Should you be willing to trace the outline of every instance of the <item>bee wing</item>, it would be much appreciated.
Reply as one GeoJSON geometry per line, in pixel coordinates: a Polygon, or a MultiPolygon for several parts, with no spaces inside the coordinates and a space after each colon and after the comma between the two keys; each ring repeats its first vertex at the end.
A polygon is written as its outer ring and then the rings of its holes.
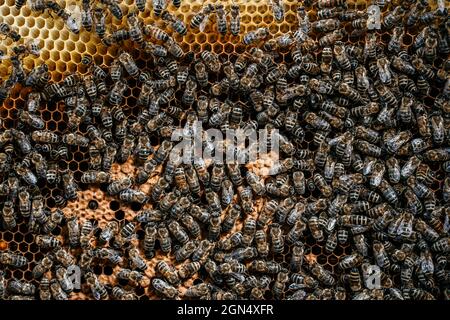
{"type": "Polygon", "coordinates": [[[244,282],[245,280],[245,276],[243,274],[235,272],[231,272],[230,275],[234,278],[240,282],[244,282]]]}
{"type": "Polygon", "coordinates": [[[208,14],[203,20],[199,26],[199,30],[202,32],[204,32],[206,25],[208,22],[210,18],[209,19],[210,14],[208,14]]]}
{"type": "Polygon", "coordinates": [[[7,60],[11,58],[9,55],[6,55],[2,52],[0,52],[0,60],[7,60]]]}
{"type": "Polygon", "coordinates": [[[292,283],[289,285],[289,289],[292,290],[297,290],[307,288],[307,286],[303,284],[292,283]]]}

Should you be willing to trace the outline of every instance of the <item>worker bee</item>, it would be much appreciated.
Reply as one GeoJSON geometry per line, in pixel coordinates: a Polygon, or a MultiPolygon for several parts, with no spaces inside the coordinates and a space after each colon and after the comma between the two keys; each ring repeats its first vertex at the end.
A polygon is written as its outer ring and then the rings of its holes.
{"type": "Polygon", "coordinates": [[[172,284],[176,284],[180,282],[179,276],[178,275],[174,268],[171,266],[166,262],[162,260],[156,264],[156,270],[168,281],[172,284]]]}
{"type": "Polygon", "coordinates": [[[8,282],[7,288],[6,288],[9,293],[20,295],[26,295],[24,296],[30,295],[34,295],[36,289],[35,285],[32,284],[27,282],[14,279],[13,279],[8,282]]]}
{"type": "Polygon", "coordinates": [[[171,220],[167,225],[168,228],[170,232],[174,237],[176,240],[182,244],[184,244],[189,241],[189,237],[185,230],[181,227],[177,221],[173,220],[171,220]]]}
{"type": "MultiPolygon", "coordinates": [[[[130,291],[126,291],[120,287],[118,286],[114,286],[111,293],[115,300],[137,300],[137,298],[134,293],[130,291]]],[[[145,6],[145,1],[144,4],[145,6]]]]}
{"type": "Polygon", "coordinates": [[[154,13],[156,16],[160,16],[161,14],[167,7],[168,2],[165,0],[152,0],[152,4],[154,13]]]}
{"type": "Polygon", "coordinates": [[[133,268],[136,268],[140,270],[144,271],[147,269],[147,265],[145,261],[140,255],[139,250],[136,248],[130,248],[128,252],[130,260],[130,262],[133,268]]]}
{"type": "Polygon", "coordinates": [[[2,22],[1,24],[0,22],[0,34],[12,39],[15,42],[19,41],[21,37],[17,31],[7,23],[6,22],[2,22]]]}
{"type": "Polygon", "coordinates": [[[58,17],[62,18],[66,25],[69,30],[77,35],[80,31],[81,23],[80,19],[76,16],[68,12],[57,3],[58,2],[53,1],[49,1],[46,5],[46,6],[49,10],[54,12],[58,17]]]}
{"type": "Polygon", "coordinates": [[[127,22],[129,27],[130,39],[138,43],[142,43],[144,39],[143,38],[143,32],[141,26],[141,22],[139,21],[137,16],[135,12],[133,13],[129,13],[127,16],[127,22]]]}
{"type": "Polygon", "coordinates": [[[183,36],[187,34],[187,30],[186,26],[182,20],[171,14],[167,11],[165,11],[161,14],[161,18],[169,23],[174,31],[183,36]]]}
{"type": "Polygon", "coordinates": [[[24,266],[28,263],[28,259],[24,256],[8,251],[4,251],[6,252],[0,252],[0,263],[13,267],[18,268],[20,268],[24,266]]]}
{"type": "Polygon", "coordinates": [[[78,197],[77,193],[78,187],[78,186],[74,180],[73,174],[71,172],[67,172],[63,174],[62,175],[62,179],[64,192],[67,199],[77,199],[78,197]]]}
{"type": "Polygon", "coordinates": [[[272,0],[269,2],[272,10],[275,21],[280,22],[284,20],[285,10],[284,4],[283,0],[272,0]]]}
{"type": "Polygon", "coordinates": [[[232,3],[230,7],[230,16],[231,14],[230,23],[230,31],[232,35],[236,36],[240,33],[241,27],[240,8],[239,4],[233,3],[232,3]]]}
{"type": "Polygon", "coordinates": [[[202,265],[198,262],[190,262],[182,265],[181,266],[178,270],[178,274],[181,279],[187,279],[191,277],[200,270],[201,266],[202,265]]]}
{"type": "Polygon", "coordinates": [[[82,2],[81,19],[81,23],[82,27],[88,31],[91,31],[93,24],[93,19],[91,11],[90,1],[88,0],[83,0],[82,2]]]}
{"type": "Polygon", "coordinates": [[[86,282],[88,285],[91,291],[94,298],[94,299],[99,300],[105,300],[108,298],[108,294],[106,289],[104,285],[100,282],[97,276],[91,272],[88,272],[85,276],[86,282]]]}
{"type": "Polygon", "coordinates": [[[173,299],[177,297],[179,293],[177,289],[169,284],[163,280],[158,278],[154,278],[152,281],[152,285],[155,290],[162,295],[170,299],[173,299]]]}
{"type": "Polygon", "coordinates": [[[144,278],[144,274],[136,270],[124,269],[123,268],[119,270],[117,274],[117,278],[120,279],[126,280],[131,282],[132,285],[135,286],[140,284],[144,278]]]}
{"type": "Polygon", "coordinates": [[[157,230],[157,238],[159,242],[161,249],[164,253],[169,253],[171,250],[172,245],[172,241],[169,235],[169,232],[165,226],[161,225],[160,225],[157,230]]]}
{"type": "Polygon", "coordinates": [[[269,30],[266,28],[259,28],[257,29],[249,32],[244,35],[242,40],[245,45],[249,45],[262,40],[266,38],[269,34],[269,30]]]}
{"type": "Polygon", "coordinates": [[[209,19],[209,15],[215,10],[214,5],[210,4],[206,4],[193,16],[190,22],[190,26],[193,30],[198,29],[202,32],[204,31],[206,24],[209,19]]]}
{"type": "Polygon", "coordinates": [[[116,0],[101,0],[102,3],[106,5],[106,6],[110,12],[116,19],[121,20],[123,16],[123,14],[122,10],[119,5],[117,1],[116,3],[116,0]]]}
{"type": "Polygon", "coordinates": [[[118,59],[119,61],[130,76],[134,78],[138,78],[139,76],[139,69],[136,64],[134,60],[129,53],[125,52],[123,52],[119,55],[118,59]]]}

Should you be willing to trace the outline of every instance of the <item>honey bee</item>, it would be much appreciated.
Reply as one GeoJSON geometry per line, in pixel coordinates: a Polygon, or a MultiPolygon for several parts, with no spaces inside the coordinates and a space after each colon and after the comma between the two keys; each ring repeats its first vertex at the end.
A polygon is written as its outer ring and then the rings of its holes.
{"type": "Polygon", "coordinates": [[[12,27],[7,23],[6,22],[2,22],[1,24],[0,22],[0,34],[5,36],[6,37],[11,39],[15,42],[19,41],[21,38],[20,34],[12,27]]]}
{"type": "Polygon", "coordinates": [[[4,251],[6,252],[0,252],[0,263],[16,268],[20,268],[24,266],[29,262],[27,258],[26,257],[9,251],[4,251]]]}
{"type": "Polygon", "coordinates": [[[180,282],[179,276],[178,275],[174,268],[164,261],[159,261],[156,266],[157,271],[168,281],[172,284],[176,284],[180,282]]]}
{"type": "Polygon", "coordinates": [[[165,0],[152,0],[153,11],[156,16],[160,16],[161,14],[167,7],[168,2],[165,0]]]}
{"type": "Polygon", "coordinates": [[[194,298],[202,298],[208,296],[210,293],[210,287],[205,283],[199,283],[201,284],[194,285],[190,287],[185,291],[184,295],[185,297],[194,298]]]}
{"type": "Polygon", "coordinates": [[[94,29],[97,34],[102,40],[105,35],[106,31],[106,24],[105,22],[106,16],[102,9],[100,8],[95,8],[94,13],[94,29]]]}
{"type": "Polygon", "coordinates": [[[14,279],[10,281],[9,280],[7,287],[7,291],[10,293],[20,295],[26,295],[24,296],[30,295],[34,295],[36,288],[34,284],[28,283],[24,281],[14,279]]]}
{"type": "Polygon", "coordinates": [[[81,22],[78,18],[68,12],[57,3],[58,2],[53,1],[49,1],[46,5],[46,6],[49,10],[54,12],[58,17],[62,18],[66,25],[69,30],[74,33],[77,34],[80,32],[81,22]]]}
{"type": "Polygon", "coordinates": [[[192,256],[191,255],[191,260],[195,262],[196,261],[204,261],[206,260],[213,249],[215,245],[215,244],[206,239],[201,241],[200,242],[196,251],[195,250],[192,256]]]}
{"type": "Polygon", "coordinates": [[[86,282],[88,285],[92,293],[93,297],[97,300],[105,300],[108,298],[108,294],[106,289],[104,285],[101,283],[96,275],[90,272],[88,272],[85,276],[86,282]]]}
{"type": "Polygon", "coordinates": [[[226,13],[223,4],[216,4],[214,10],[216,16],[217,30],[217,31],[223,35],[225,35],[227,32],[227,24],[226,13]]]}
{"type": "Polygon", "coordinates": [[[169,284],[163,280],[158,278],[154,278],[152,281],[152,285],[155,290],[162,295],[170,299],[173,299],[177,297],[179,293],[177,289],[169,284]]]}
{"type": "Polygon", "coordinates": [[[139,69],[136,64],[134,60],[130,54],[126,52],[121,52],[121,53],[118,58],[119,61],[123,67],[131,77],[136,78],[140,77],[139,76],[139,69]]]}
{"type": "Polygon", "coordinates": [[[130,38],[131,40],[136,42],[137,43],[141,43],[144,41],[143,36],[143,32],[141,27],[141,23],[138,18],[136,12],[132,13],[127,14],[127,21],[129,28],[130,38]]]}
{"type": "Polygon", "coordinates": [[[179,270],[178,268],[178,274],[181,279],[186,279],[190,278],[196,273],[200,270],[201,266],[202,265],[198,262],[189,262],[191,263],[186,263],[182,265],[181,266],[179,270]]]}
{"type": "Polygon", "coordinates": [[[183,36],[187,34],[187,30],[186,26],[182,20],[171,14],[167,11],[165,11],[161,14],[161,18],[171,24],[172,29],[179,34],[183,36]]]}
{"type": "Polygon", "coordinates": [[[130,248],[128,252],[131,262],[131,264],[133,267],[138,269],[144,271],[147,269],[147,265],[145,261],[140,255],[139,250],[136,248],[130,248]]]}
{"type": "Polygon", "coordinates": [[[93,19],[91,11],[90,1],[88,0],[83,0],[82,2],[81,19],[81,23],[82,27],[88,31],[91,31],[93,24],[93,19]]]}
{"type": "Polygon", "coordinates": [[[50,282],[49,278],[45,277],[43,277],[40,282],[39,285],[39,298],[42,300],[50,300],[52,296],[51,292],[50,291],[50,282]]]}
{"type": "Polygon", "coordinates": [[[271,248],[272,252],[276,253],[280,253],[283,252],[284,248],[284,240],[281,228],[279,224],[271,223],[270,228],[271,248]]]}
{"type": "Polygon", "coordinates": [[[107,7],[110,12],[116,19],[121,20],[123,16],[123,13],[117,1],[115,0],[101,0],[102,3],[107,7]]]}
{"type": "Polygon", "coordinates": [[[39,130],[44,128],[45,124],[44,124],[43,120],[36,115],[30,113],[27,111],[23,110],[19,112],[19,118],[21,122],[25,123],[30,126],[34,128],[39,130]]]}
{"type": "Polygon", "coordinates": [[[176,240],[182,244],[184,244],[189,241],[189,237],[185,230],[183,229],[177,221],[173,220],[171,220],[167,225],[168,228],[170,232],[174,237],[176,240]]]}
{"type": "Polygon", "coordinates": [[[263,40],[269,35],[269,30],[266,28],[259,28],[257,29],[249,32],[244,35],[242,40],[245,45],[249,45],[263,40]]]}
{"type": "Polygon", "coordinates": [[[137,298],[134,293],[130,292],[131,291],[126,291],[120,287],[118,286],[116,286],[112,288],[112,292],[111,293],[113,297],[117,300],[137,300],[137,298]]]}
{"type": "Polygon", "coordinates": [[[240,7],[239,5],[233,2],[230,7],[230,16],[231,14],[230,23],[230,31],[232,35],[236,36],[240,33],[241,27],[240,7]]]}
{"type": "Polygon", "coordinates": [[[158,227],[157,232],[157,238],[159,242],[161,249],[164,253],[168,253],[171,251],[172,245],[172,241],[169,235],[169,232],[165,226],[162,225],[158,227]]]}
{"type": "Polygon", "coordinates": [[[214,5],[210,4],[206,4],[193,16],[190,22],[190,28],[196,30],[194,29],[198,29],[202,32],[203,32],[207,22],[209,19],[209,15],[215,10],[214,5]]]}
{"type": "Polygon", "coordinates": [[[14,203],[11,201],[5,201],[4,204],[1,214],[3,220],[3,224],[5,228],[5,229],[10,230],[16,227],[17,225],[16,219],[15,216],[14,203]]]}
{"type": "Polygon", "coordinates": [[[60,263],[63,266],[67,268],[75,264],[75,258],[68,252],[65,249],[56,247],[54,250],[54,254],[56,261],[60,263]]]}

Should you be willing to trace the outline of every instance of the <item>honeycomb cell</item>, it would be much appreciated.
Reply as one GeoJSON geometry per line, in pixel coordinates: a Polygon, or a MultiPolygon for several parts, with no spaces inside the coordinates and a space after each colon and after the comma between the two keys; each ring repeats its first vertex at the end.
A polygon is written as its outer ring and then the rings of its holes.
{"type": "Polygon", "coordinates": [[[121,210],[117,210],[119,211],[116,211],[114,215],[117,220],[123,220],[125,216],[125,212],[121,210]]]}
{"type": "Polygon", "coordinates": [[[0,251],[4,251],[4,250],[8,249],[8,245],[7,241],[1,240],[0,241],[0,251]]]}
{"type": "Polygon", "coordinates": [[[14,241],[18,242],[22,242],[24,237],[23,236],[21,233],[16,232],[13,237],[14,241]]]}
{"type": "Polygon", "coordinates": [[[327,260],[328,264],[331,264],[329,265],[333,266],[337,265],[338,261],[338,258],[334,255],[329,255],[327,260]]]}
{"type": "Polygon", "coordinates": [[[20,270],[14,270],[12,274],[13,278],[17,279],[18,280],[22,280],[23,278],[24,272],[20,270]]]}
{"type": "Polygon", "coordinates": [[[18,247],[19,249],[22,253],[26,253],[28,250],[28,244],[26,243],[20,243],[18,247]]]}
{"type": "Polygon", "coordinates": [[[4,232],[3,235],[3,240],[7,242],[8,242],[12,241],[13,237],[13,234],[11,232],[7,231],[8,232],[4,232]]]}

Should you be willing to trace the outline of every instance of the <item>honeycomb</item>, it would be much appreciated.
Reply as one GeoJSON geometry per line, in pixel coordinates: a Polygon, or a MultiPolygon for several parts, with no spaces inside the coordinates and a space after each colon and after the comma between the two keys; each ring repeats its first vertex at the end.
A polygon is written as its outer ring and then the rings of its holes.
{"type": "MultiPolygon", "coordinates": [[[[28,56],[22,60],[26,73],[45,62],[49,68],[52,82],[59,82],[68,74],[76,72],[83,75],[87,74],[87,69],[81,62],[84,55],[90,55],[98,66],[107,71],[121,49],[129,52],[142,70],[151,70],[155,62],[134,43],[129,40],[106,47],[95,32],[82,29],[77,35],[69,31],[61,18],[51,16],[48,11],[40,12],[32,11],[27,4],[17,11],[14,0],[6,0],[0,7],[0,20],[16,28],[23,39],[37,39],[41,49],[39,57],[28,56]]],[[[194,15],[206,4],[222,3],[227,8],[237,1],[241,12],[241,32],[239,36],[218,34],[214,17],[202,32],[189,30],[186,36],[177,35],[161,18],[156,17],[152,9],[151,1],[147,1],[145,11],[137,14],[147,24],[154,24],[169,33],[180,45],[184,52],[200,53],[209,50],[219,55],[222,61],[234,61],[237,55],[245,53],[248,49],[242,42],[242,35],[261,27],[268,27],[272,38],[298,30],[297,15],[298,1],[285,0],[285,16],[282,22],[275,21],[268,0],[234,1],[197,1],[183,0],[179,9],[169,3],[168,10],[188,24],[194,15]]],[[[103,229],[109,221],[116,221],[121,225],[127,221],[132,221],[139,211],[153,208],[152,204],[147,202],[144,206],[126,204],[107,194],[105,186],[88,186],[81,183],[81,175],[89,169],[87,149],[80,147],[70,147],[67,160],[58,163],[61,170],[69,169],[80,187],[77,201],[70,201],[62,209],[65,215],[75,212],[82,221],[86,219],[98,221],[98,226],[103,229]]],[[[45,254],[36,244],[33,234],[29,233],[26,221],[19,217],[15,229],[0,232],[0,251],[21,252],[31,263],[21,268],[4,267],[5,279],[22,279],[38,285],[31,272],[37,261],[41,260],[45,254]]],[[[351,244],[338,245],[332,253],[326,253],[324,244],[309,236],[305,241],[306,248],[305,255],[307,260],[315,261],[334,274],[339,273],[338,260],[352,252],[351,244]]],[[[0,118],[5,129],[17,126],[17,110],[24,109],[26,98],[31,89],[16,85],[0,108],[0,118]]],[[[96,264],[93,269],[99,280],[112,286],[119,284],[133,291],[142,300],[160,298],[151,287],[149,283],[133,288],[115,277],[119,267],[106,264],[96,264]]],[[[44,109],[37,111],[45,123],[45,129],[64,133],[68,125],[63,102],[49,102],[44,109]]],[[[128,79],[129,88],[124,93],[124,113],[131,119],[139,115],[140,110],[135,108],[140,88],[134,79],[128,79]]],[[[436,180],[430,185],[437,198],[442,198],[443,181],[448,175],[439,163],[428,163],[436,180]]],[[[124,164],[113,163],[111,174],[112,180],[136,174],[137,169],[130,159],[124,164]]],[[[61,190],[41,183],[39,187],[45,198],[45,204],[51,209],[56,208],[55,197],[63,195],[61,190]]],[[[148,268],[145,273],[149,279],[155,277],[156,262],[162,259],[174,264],[174,255],[158,254],[148,261],[148,268]]],[[[126,19],[119,20],[108,14],[106,18],[107,33],[126,26],[126,19]]],[[[301,147],[314,152],[318,150],[312,132],[307,131],[301,147]]],[[[202,283],[206,275],[198,273],[180,286],[181,295],[193,284],[202,283]]],[[[402,41],[405,46],[410,46],[421,30],[417,28],[409,28],[402,41]]],[[[284,267],[289,267],[290,249],[282,255],[270,254],[268,258],[280,263],[284,267]]],[[[71,294],[70,299],[93,299],[84,283],[81,290],[76,290],[71,294]]],[[[428,95],[422,99],[426,107],[432,107],[440,91],[432,87],[428,95]]],[[[123,0],[120,4],[124,17],[129,13],[136,11],[134,0],[123,0]]],[[[370,1],[347,1],[348,9],[365,10],[370,5],[370,1]]],[[[292,63],[292,56],[283,48],[275,57],[276,63],[292,63]]],[[[0,62],[0,78],[5,79],[11,72],[11,63],[6,59],[0,62]]],[[[263,196],[255,196],[255,208],[251,216],[256,219],[261,208],[268,200],[263,196]]],[[[57,1],[64,8],[70,12],[77,9],[81,1],[57,1]]],[[[362,44],[365,37],[351,37],[347,35],[340,41],[350,44],[362,44]]],[[[158,174],[138,188],[148,193],[158,178],[158,174]]],[[[318,188],[312,191],[307,190],[304,197],[311,201],[321,198],[318,188]]],[[[61,240],[67,231],[64,223],[51,232],[61,240]]],[[[377,31],[382,43],[387,46],[391,37],[390,32],[377,31]]],[[[6,52],[14,43],[9,37],[1,41],[0,50],[6,52]]],[[[387,15],[400,1],[394,1],[383,8],[383,16],[387,15]]],[[[312,22],[317,19],[316,9],[309,7],[308,14],[312,22]]],[[[137,245],[144,236],[144,231],[138,228],[137,237],[132,243],[137,245]]],[[[436,69],[441,66],[445,58],[439,58],[434,61],[436,69]]],[[[180,99],[176,95],[169,105],[180,105],[180,99]]],[[[273,299],[272,291],[266,290],[264,298],[273,299]]],[[[151,142],[154,148],[159,147],[160,141],[156,138],[151,142]]],[[[77,133],[86,134],[86,127],[81,125],[77,133]]],[[[243,224],[234,225],[233,231],[239,230],[243,224]]],[[[305,178],[311,180],[310,174],[305,171],[305,178]]],[[[313,35],[313,40],[318,40],[320,36],[313,35]]],[[[400,280],[394,278],[395,284],[400,280]]]]}

